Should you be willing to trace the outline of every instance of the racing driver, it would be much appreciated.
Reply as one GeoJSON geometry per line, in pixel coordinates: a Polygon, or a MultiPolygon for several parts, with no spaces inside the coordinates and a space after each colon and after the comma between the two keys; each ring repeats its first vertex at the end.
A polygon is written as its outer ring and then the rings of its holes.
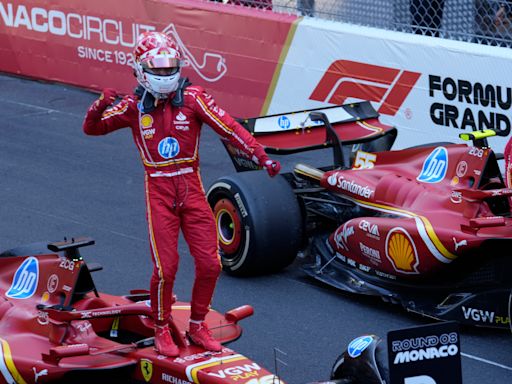
{"type": "Polygon", "coordinates": [[[160,354],[168,356],[179,356],[179,350],[169,330],[173,297],[173,286],[178,266],[178,235],[181,228],[195,262],[195,276],[191,300],[191,313],[188,336],[193,343],[212,351],[220,351],[223,346],[213,337],[204,320],[207,314],[221,267],[219,255],[215,220],[206,199],[199,172],[199,141],[202,123],[205,123],[250,157],[254,163],[266,169],[270,176],[276,176],[281,168],[279,162],[269,159],[263,148],[252,135],[216,104],[213,98],[201,86],[191,86],[187,79],[181,77],[182,55],[176,43],[166,34],[158,32],[146,32],[140,36],[134,51],[134,73],[139,84],[134,93],[126,96],[117,104],[113,104],[117,96],[116,91],[110,88],[104,89],[100,97],[89,108],[83,123],[83,131],[89,135],[103,135],[124,127],[130,128],[145,169],[146,212],[149,232],[150,250],[154,266],[150,284],[151,309],[155,320],[155,347],[160,354]]]}

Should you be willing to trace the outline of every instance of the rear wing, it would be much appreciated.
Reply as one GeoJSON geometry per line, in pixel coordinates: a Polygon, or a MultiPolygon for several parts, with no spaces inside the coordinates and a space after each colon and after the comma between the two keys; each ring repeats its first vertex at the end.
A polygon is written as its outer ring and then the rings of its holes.
{"type": "MultiPolygon", "coordinates": [[[[264,146],[267,153],[272,154],[284,155],[333,147],[334,166],[347,166],[347,154],[345,149],[349,149],[352,145],[370,143],[364,147],[369,151],[389,150],[396,139],[397,131],[395,127],[383,124],[378,119],[379,115],[369,102],[363,102],[291,112],[246,119],[238,119],[239,123],[245,128],[264,146]]],[[[222,140],[237,171],[244,171],[258,168],[251,160],[248,155],[239,150],[226,140],[222,140]]]]}

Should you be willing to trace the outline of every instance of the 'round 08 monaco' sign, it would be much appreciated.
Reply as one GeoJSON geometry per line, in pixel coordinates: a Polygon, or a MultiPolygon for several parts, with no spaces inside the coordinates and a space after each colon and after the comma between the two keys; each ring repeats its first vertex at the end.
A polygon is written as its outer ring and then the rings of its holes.
{"type": "Polygon", "coordinates": [[[387,341],[390,377],[390,384],[462,384],[460,353],[460,345],[458,327],[457,322],[445,322],[436,324],[399,330],[389,332],[387,341]]]}

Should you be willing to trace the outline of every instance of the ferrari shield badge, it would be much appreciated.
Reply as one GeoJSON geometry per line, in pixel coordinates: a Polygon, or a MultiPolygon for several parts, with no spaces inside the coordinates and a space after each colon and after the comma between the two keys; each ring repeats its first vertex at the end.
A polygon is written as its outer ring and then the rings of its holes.
{"type": "Polygon", "coordinates": [[[149,382],[151,379],[153,371],[153,366],[151,361],[147,359],[141,359],[140,364],[142,374],[146,382],[149,382]]]}

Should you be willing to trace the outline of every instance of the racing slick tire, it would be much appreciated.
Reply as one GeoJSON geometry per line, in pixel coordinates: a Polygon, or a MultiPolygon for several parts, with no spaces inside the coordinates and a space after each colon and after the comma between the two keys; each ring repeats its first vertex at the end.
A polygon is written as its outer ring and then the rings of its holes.
{"type": "Polygon", "coordinates": [[[219,241],[222,266],[224,271],[235,276],[255,275],[276,272],[284,268],[293,262],[302,243],[303,223],[301,211],[298,201],[290,185],[283,176],[279,175],[271,179],[265,171],[251,171],[221,178],[214,182],[207,192],[207,198],[214,214],[219,241]]]}

